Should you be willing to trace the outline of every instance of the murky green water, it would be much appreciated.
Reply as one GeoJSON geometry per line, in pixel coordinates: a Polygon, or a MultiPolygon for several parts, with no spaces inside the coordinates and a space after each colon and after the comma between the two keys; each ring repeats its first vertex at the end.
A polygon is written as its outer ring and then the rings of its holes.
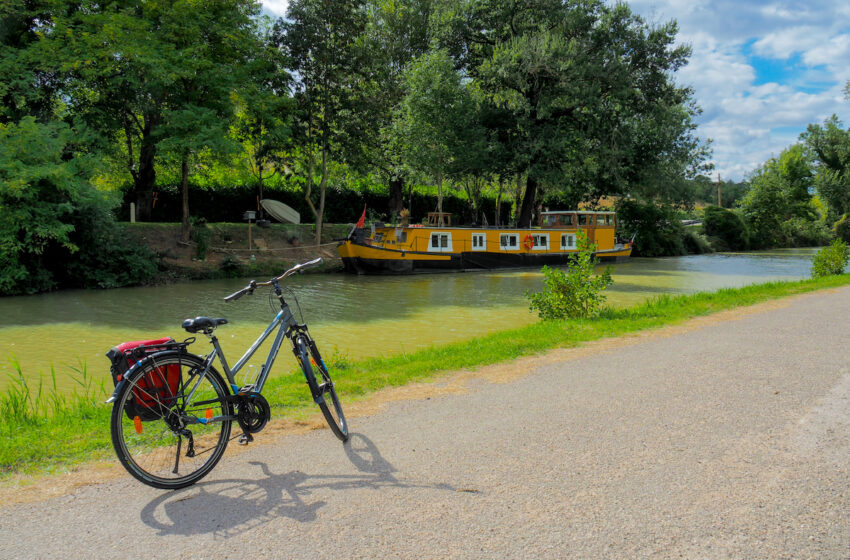
{"type": "MultiPolygon", "coordinates": [[[[227,317],[231,323],[217,331],[231,364],[275,316],[265,292],[227,304],[221,298],[245,285],[245,280],[220,280],[166,286],[98,291],[72,291],[34,296],[0,298],[0,372],[13,370],[8,359],[17,359],[25,375],[37,381],[41,373],[49,380],[51,363],[56,370],[59,386],[66,389],[74,386],[72,367],[84,360],[90,375],[108,377],[108,363],[103,353],[118,342],[169,336],[181,339],[188,335],[179,327],[184,318],[200,315],[227,317]]],[[[537,316],[529,312],[524,293],[541,289],[542,275],[538,270],[508,271],[377,277],[362,277],[340,274],[299,276],[288,282],[302,308],[304,317],[326,355],[335,349],[353,358],[398,353],[473,337],[534,322],[537,316]]],[[[745,285],[766,281],[809,277],[813,249],[791,249],[756,253],[722,254],[635,260],[613,266],[615,284],[609,289],[608,302],[616,306],[629,305],[661,293],[684,293],[745,285]]],[[[275,371],[287,371],[295,362],[281,352],[275,371]]],[[[202,335],[192,348],[199,353],[207,352],[208,344],[202,335]]],[[[263,362],[262,349],[254,359],[257,365],[263,362]]],[[[0,389],[9,383],[5,375],[0,378],[0,389]]]]}

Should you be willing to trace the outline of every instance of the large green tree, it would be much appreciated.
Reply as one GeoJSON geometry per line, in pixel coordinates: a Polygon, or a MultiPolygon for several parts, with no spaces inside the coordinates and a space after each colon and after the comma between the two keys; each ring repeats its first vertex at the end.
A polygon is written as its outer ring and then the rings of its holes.
{"type": "Polygon", "coordinates": [[[363,130],[362,162],[361,169],[376,169],[386,179],[390,195],[388,213],[397,215],[403,207],[407,170],[395,147],[392,126],[394,111],[404,96],[404,74],[411,61],[429,51],[430,46],[429,21],[435,0],[370,0],[367,4],[367,24],[364,39],[367,52],[368,79],[362,80],[363,89],[359,110],[366,120],[363,130]]]}
{"type": "Polygon", "coordinates": [[[816,211],[812,205],[810,191],[814,175],[811,164],[801,144],[795,144],[782,152],[778,158],[772,158],[760,168],[750,180],[751,186],[747,194],[740,203],[744,218],[750,230],[752,244],[757,248],[794,245],[794,241],[787,225],[794,220],[812,222],[817,219],[816,211]]]}
{"type": "Polygon", "coordinates": [[[686,62],[690,48],[674,45],[677,26],[672,22],[657,26],[648,25],[624,4],[609,5],[599,0],[466,0],[442,2],[435,17],[439,40],[452,52],[458,65],[494,103],[512,113],[516,121],[516,135],[522,142],[514,154],[513,166],[528,176],[519,214],[518,224],[528,227],[542,183],[580,192],[584,198],[623,193],[648,178],[647,170],[665,165],[671,150],[693,155],[693,142],[683,138],[694,128],[690,120],[695,108],[689,104],[691,91],[675,85],[671,75],[686,62]]]}
{"type": "Polygon", "coordinates": [[[459,152],[467,146],[462,146],[466,130],[474,117],[475,107],[468,89],[462,82],[460,74],[454,69],[452,61],[445,51],[438,50],[422,56],[411,63],[405,75],[406,93],[399,106],[393,126],[393,133],[397,143],[397,150],[410,168],[423,174],[432,179],[437,187],[437,212],[442,213],[443,187],[446,176],[455,168],[459,152]]]}
{"type": "Polygon", "coordinates": [[[850,131],[844,128],[842,122],[834,115],[821,125],[811,124],[807,127],[807,131],[801,136],[815,163],[815,174],[814,187],[818,194],[828,205],[834,220],[850,212],[850,131]]]}
{"type": "MultiPolygon", "coordinates": [[[[264,199],[264,183],[286,168],[287,154],[292,152],[295,103],[290,94],[292,79],[286,69],[286,58],[274,42],[268,23],[263,20],[260,25],[260,42],[258,51],[252,54],[246,68],[247,79],[235,92],[237,110],[231,133],[242,146],[241,159],[257,182],[259,200],[264,199]]],[[[260,218],[263,214],[262,207],[258,207],[260,218]]]]}
{"type": "Polygon", "coordinates": [[[156,181],[156,165],[164,141],[169,140],[169,149],[177,149],[188,173],[188,158],[209,139],[221,136],[214,128],[225,128],[230,91],[238,80],[247,49],[252,45],[254,24],[252,18],[258,13],[259,4],[252,0],[187,0],[142,2],[119,0],[107,3],[86,0],[66,3],[54,16],[54,24],[43,42],[42,58],[55,62],[64,77],[63,88],[70,110],[107,136],[121,135],[126,169],[133,181],[140,217],[149,218],[156,181]]]}
{"type": "Polygon", "coordinates": [[[16,122],[25,117],[31,116],[44,120],[52,119],[57,104],[56,91],[59,84],[56,74],[51,67],[42,60],[40,51],[32,47],[38,44],[40,38],[52,25],[54,3],[47,0],[5,0],[0,6],[0,123],[16,122]]]}
{"type": "Polygon", "coordinates": [[[360,80],[365,54],[362,38],[366,23],[366,14],[362,0],[294,0],[288,7],[286,18],[277,22],[276,39],[288,56],[295,81],[295,96],[299,110],[300,150],[304,197],[314,216],[316,227],[315,242],[320,245],[331,159],[343,163],[358,145],[363,126],[356,103],[360,89],[360,80]]]}

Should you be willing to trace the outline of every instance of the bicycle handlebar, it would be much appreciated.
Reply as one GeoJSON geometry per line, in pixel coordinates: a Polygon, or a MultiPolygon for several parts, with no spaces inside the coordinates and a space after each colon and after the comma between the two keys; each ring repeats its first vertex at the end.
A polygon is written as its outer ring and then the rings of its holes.
{"type": "Polygon", "coordinates": [[[298,264],[288,270],[278,277],[273,278],[266,282],[258,283],[253,280],[244,288],[225,297],[224,300],[227,302],[234,301],[246,294],[252,294],[257,287],[268,286],[289,276],[310,267],[315,266],[321,263],[324,260],[320,257],[304,263],[298,264]]]}

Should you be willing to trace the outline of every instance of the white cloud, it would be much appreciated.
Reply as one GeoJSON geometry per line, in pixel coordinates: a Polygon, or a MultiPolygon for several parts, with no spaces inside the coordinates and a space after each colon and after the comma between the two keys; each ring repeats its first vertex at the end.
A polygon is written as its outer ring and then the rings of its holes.
{"type": "Polygon", "coordinates": [[[715,172],[728,179],[740,180],[798,140],[808,124],[821,122],[834,113],[850,125],[850,101],[844,99],[843,88],[850,75],[850,3],[831,0],[810,0],[804,4],[790,0],[762,3],[725,0],[687,2],[683,0],[634,0],[628,2],[634,11],[653,23],[676,19],[680,28],[679,41],[691,44],[693,51],[689,65],[677,73],[677,83],[693,86],[696,101],[704,110],[697,120],[699,137],[713,139],[715,172]],[[748,58],[746,45],[750,45],[753,54],[793,67],[794,71],[776,75],[781,82],[755,84],[760,77],[748,58]]]}
{"type": "Polygon", "coordinates": [[[796,53],[803,52],[816,47],[823,41],[823,29],[811,26],[803,26],[784,29],[768,34],[755,42],[753,46],[753,51],[761,56],[778,59],[786,59],[796,53]]]}
{"type": "Polygon", "coordinates": [[[262,4],[264,9],[272,14],[276,16],[284,16],[288,6],[289,0],[262,0],[262,4]]]}

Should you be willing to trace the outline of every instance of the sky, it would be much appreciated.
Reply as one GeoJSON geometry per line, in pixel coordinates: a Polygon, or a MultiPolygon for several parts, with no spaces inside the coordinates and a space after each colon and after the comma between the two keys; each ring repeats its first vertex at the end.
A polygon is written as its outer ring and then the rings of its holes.
{"type": "MultiPolygon", "coordinates": [[[[809,123],[821,123],[835,113],[848,126],[850,122],[850,100],[844,97],[844,86],[850,79],[850,0],[781,0],[771,1],[729,0],[628,0],[629,7],[651,24],[677,20],[679,27],[678,42],[691,45],[693,51],[688,65],[676,74],[677,83],[693,87],[695,100],[704,112],[697,118],[699,138],[712,140],[714,170],[711,178],[738,181],[745,179],[765,162],[796,142],[809,123]]],[[[265,10],[272,15],[284,15],[287,0],[263,0],[265,10]]]]}

